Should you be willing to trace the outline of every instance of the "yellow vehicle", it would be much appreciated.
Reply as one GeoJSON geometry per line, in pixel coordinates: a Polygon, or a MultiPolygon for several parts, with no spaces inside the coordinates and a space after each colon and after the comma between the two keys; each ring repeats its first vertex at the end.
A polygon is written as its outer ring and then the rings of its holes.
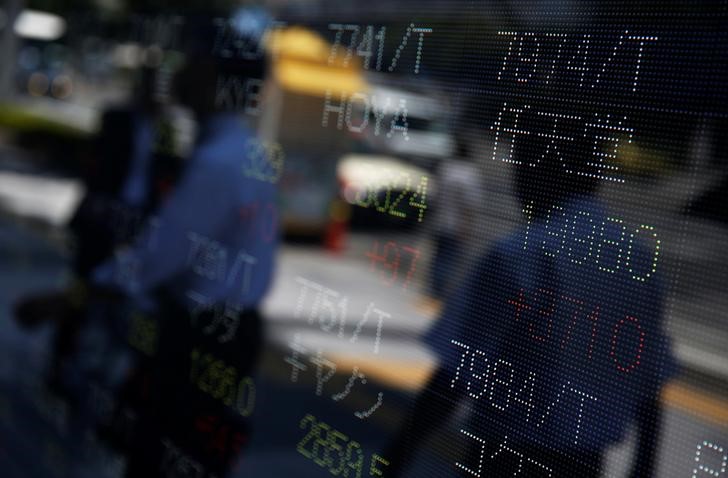
{"type": "Polygon", "coordinates": [[[261,136],[267,141],[279,144],[285,155],[284,173],[280,183],[282,222],[286,232],[297,235],[322,236],[332,220],[340,219],[340,214],[335,213],[339,189],[336,176],[337,161],[345,153],[350,151],[355,140],[350,132],[321,123],[327,98],[338,98],[355,93],[366,93],[369,87],[364,78],[361,66],[355,61],[344,60],[342,53],[332,52],[332,46],[317,34],[303,27],[289,27],[270,30],[267,46],[272,56],[272,83],[266,94],[266,105],[259,124],[261,136]]]}

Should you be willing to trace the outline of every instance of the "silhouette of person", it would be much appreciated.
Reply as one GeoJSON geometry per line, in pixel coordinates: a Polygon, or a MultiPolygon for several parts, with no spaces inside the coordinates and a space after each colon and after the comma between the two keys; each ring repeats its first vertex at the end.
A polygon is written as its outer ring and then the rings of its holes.
{"type": "MultiPolygon", "coordinates": [[[[599,181],[598,174],[590,174],[591,158],[603,145],[587,134],[574,133],[570,141],[561,142],[558,154],[542,154],[549,145],[536,138],[516,150],[515,193],[524,211],[525,223],[493,245],[474,266],[424,339],[438,357],[438,365],[384,456],[391,458],[390,477],[402,474],[425,439],[446,422],[464,399],[470,400],[471,422],[460,431],[469,445],[461,452],[456,469],[465,476],[511,476],[519,470],[526,476],[599,476],[604,448],[622,439],[630,423],[655,424],[654,405],[661,385],[676,369],[669,342],[662,326],[663,287],[659,267],[655,268],[655,241],[646,240],[648,229],[630,231],[618,217],[611,216],[595,193],[599,181]]],[[[524,121],[522,128],[532,127],[524,121]]]]}
{"type": "Polygon", "coordinates": [[[181,178],[158,210],[154,227],[147,228],[133,245],[94,271],[95,284],[121,291],[136,302],[147,325],[145,360],[138,368],[132,385],[122,393],[137,414],[128,448],[127,476],[160,476],[181,456],[207,476],[225,476],[249,437],[249,407],[244,396],[253,387],[251,378],[262,343],[263,326],[258,307],[270,283],[277,240],[275,166],[260,166],[265,149],[237,112],[222,111],[216,101],[218,76],[235,74],[242,80],[265,77],[268,62],[262,53],[244,58],[224,59],[211,55],[212,23],[199,18],[188,25],[188,35],[195,42],[174,82],[177,99],[192,111],[199,126],[196,144],[181,178]],[[247,166],[254,162],[261,169],[251,172],[247,166]]]}
{"type": "Polygon", "coordinates": [[[102,114],[100,130],[93,140],[93,154],[82,175],[87,191],[69,225],[75,244],[73,259],[74,282],[65,290],[35,295],[20,302],[16,308],[18,319],[25,325],[31,326],[53,318],[56,328],[53,340],[48,381],[52,389],[75,402],[85,393],[79,389],[78,364],[78,341],[86,322],[86,312],[79,293],[83,291],[93,269],[113,255],[115,249],[131,241],[165,194],[167,185],[172,184],[182,164],[174,148],[174,138],[168,133],[171,129],[167,120],[168,113],[156,94],[158,69],[143,67],[138,71],[136,84],[130,103],[108,107],[102,114]]]}
{"type": "Polygon", "coordinates": [[[438,169],[438,206],[435,211],[433,240],[435,249],[430,274],[430,282],[432,298],[441,301],[446,297],[461,261],[468,238],[471,234],[478,206],[483,201],[483,185],[479,178],[474,162],[464,138],[458,138],[456,157],[441,163],[438,169]]]}

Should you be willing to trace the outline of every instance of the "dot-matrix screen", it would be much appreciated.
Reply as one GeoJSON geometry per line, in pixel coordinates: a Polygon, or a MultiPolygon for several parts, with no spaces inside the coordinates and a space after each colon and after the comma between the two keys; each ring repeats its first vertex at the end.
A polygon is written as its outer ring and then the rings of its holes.
{"type": "Polygon", "coordinates": [[[4,259],[0,274],[0,475],[11,477],[477,477],[728,477],[728,249],[728,4],[724,1],[389,1],[120,2],[7,1],[0,9],[0,236],[4,259]]]}

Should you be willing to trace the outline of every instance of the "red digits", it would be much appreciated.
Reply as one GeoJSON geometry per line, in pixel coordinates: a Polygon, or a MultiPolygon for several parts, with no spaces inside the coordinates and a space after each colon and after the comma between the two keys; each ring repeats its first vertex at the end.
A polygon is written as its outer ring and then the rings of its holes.
{"type": "Polygon", "coordinates": [[[524,289],[520,289],[518,294],[518,298],[509,300],[508,303],[514,306],[516,310],[515,317],[517,323],[520,319],[520,315],[522,310],[529,310],[532,308],[525,302],[524,293],[524,289]]]}
{"type": "MultiPolygon", "coordinates": [[[[535,297],[529,305],[525,289],[519,289],[517,297],[506,301],[515,308],[515,322],[520,321],[524,313],[528,313],[527,323],[528,335],[533,340],[544,343],[550,341],[554,328],[554,313],[558,307],[566,307],[562,314],[567,322],[557,329],[564,329],[559,340],[561,349],[565,349],[572,343],[575,330],[580,330],[581,341],[588,341],[586,355],[590,361],[597,344],[598,324],[601,311],[599,304],[588,308],[584,301],[563,295],[556,297],[552,290],[538,289],[534,292],[535,297]],[[586,319],[587,323],[577,328],[578,323],[581,318],[586,319]]],[[[646,334],[637,318],[628,315],[616,323],[614,327],[608,354],[610,359],[614,361],[618,370],[627,374],[639,366],[643,356],[646,334]],[[631,339],[623,336],[624,329],[631,325],[637,335],[630,335],[632,341],[636,338],[636,349],[630,362],[625,362],[625,357],[620,357],[626,349],[624,341],[631,339]]]]}
{"type": "Polygon", "coordinates": [[[382,276],[383,281],[386,285],[390,285],[396,281],[400,258],[399,250],[396,243],[390,240],[384,247],[384,258],[383,267],[390,270],[391,274],[389,278],[385,278],[383,273],[382,276]],[[394,250],[394,257],[393,261],[389,262],[387,260],[390,250],[394,250]]]}
{"type": "Polygon", "coordinates": [[[406,276],[403,286],[406,290],[408,286],[415,271],[416,267],[416,262],[419,256],[419,250],[408,246],[403,246],[402,249],[406,252],[412,255],[412,258],[410,262],[410,266],[406,276]]]}
{"type": "Polygon", "coordinates": [[[389,241],[385,244],[380,254],[379,242],[374,240],[372,249],[364,254],[370,259],[370,270],[375,271],[379,262],[389,272],[381,271],[380,278],[385,285],[389,286],[396,282],[398,278],[401,261],[402,253],[408,254],[410,257],[408,270],[402,283],[402,288],[407,289],[411,281],[413,275],[416,269],[416,262],[420,254],[419,250],[408,246],[400,246],[394,241],[389,241]]]}
{"type": "Polygon", "coordinates": [[[623,372],[628,373],[635,369],[640,364],[641,356],[643,351],[644,345],[645,334],[641,327],[637,318],[631,316],[627,316],[616,323],[615,326],[612,339],[612,346],[610,355],[617,366],[617,369],[623,372]],[[623,325],[628,322],[632,322],[639,333],[638,346],[633,362],[626,366],[621,363],[617,356],[616,351],[619,333],[623,325]]]}
{"type": "Polygon", "coordinates": [[[385,260],[384,256],[379,254],[379,245],[376,239],[373,244],[373,249],[365,254],[370,260],[370,270],[376,270],[376,263],[381,262],[385,260]]]}
{"type": "Polygon", "coordinates": [[[539,317],[537,319],[539,322],[543,316],[546,320],[546,331],[541,335],[536,335],[536,329],[538,326],[532,319],[528,323],[528,329],[532,339],[545,342],[550,339],[553,326],[553,320],[552,316],[556,307],[556,299],[553,291],[539,288],[537,291],[537,295],[544,295],[550,297],[550,301],[548,305],[545,305],[537,309],[539,317]]]}

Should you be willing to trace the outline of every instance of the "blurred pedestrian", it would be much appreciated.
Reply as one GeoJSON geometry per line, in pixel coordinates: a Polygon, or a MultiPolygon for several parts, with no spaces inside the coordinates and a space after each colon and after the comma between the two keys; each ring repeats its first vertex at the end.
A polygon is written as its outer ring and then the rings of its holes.
{"type": "MultiPolygon", "coordinates": [[[[192,111],[199,126],[197,142],[182,176],[156,215],[155,225],[143,231],[136,243],[94,271],[96,285],[118,290],[144,306],[151,344],[146,351],[149,356],[136,398],[138,415],[128,454],[127,476],[159,476],[170,453],[181,454],[210,474],[226,475],[249,436],[248,411],[238,404],[250,386],[254,368],[262,343],[262,321],[258,308],[270,282],[277,239],[276,176],[264,174],[276,168],[259,164],[266,161],[265,150],[237,111],[224,111],[216,100],[219,75],[237,75],[241,82],[251,78],[263,79],[268,65],[264,54],[232,59],[216,57],[210,45],[215,36],[211,26],[198,19],[188,34],[195,43],[187,52],[186,62],[174,81],[178,100],[192,111]],[[250,162],[263,169],[250,173],[250,162]]],[[[259,39],[245,39],[247,45],[259,39]]]]}
{"type": "MultiPolygon", "coordinates": [[[[30,326],[52,319],[56,328],[50,353],[48,381],[53,390],[76,402],[85,394],[79,387],[82,373],[79,369],[79,335],[86,326],[87,313],[78,293],[86,287],[93,269],[113,256],[115,250],[133,240],[174,181],[181,166],[167,108],[158,95],[158,68],[142,67],[137,73],[135,86],[130,100],[124,104],[110,106],[102,113],[99,133],[94,137],[91,158],[82,171],[86,192],[69,225],[73,243],[73,282],[64,290],[36,294],[19,302],[15,313],[22,324],[30,326]]],[[[113,324],[95,323],[94,327],[113,328],[113,324]]],[[[97,344],[97,349],[103,354],[108,352],[97,344]]]]}
{"type": "Polygon", "coordinates": [[[447,422],[463,399],[471,399],[471,425],[465,429],[469,446],[460,453],[458,470],[467,476],[512,476],[522,469],[529,476],[560,476],[599,477],[605,447],[622,439],[629,424],[649,422],[658,392],[675,367],[669,340],[663,329],[663,289],[660,271],[651,269],[655,248],[640,240],[630,242],[630,267],[648,267],[649,279],[637,280],[623,262],[626,250],[620,242],[624,236],[618,220],[612,219],[596,195],[598,175],[580,174],[595,145],[593,139],[578,135],[557,154],[540,154],[537,161],[525,147],[514,163],[515,193],[523,208],[525,221],[518,229],[497,242],[471,269],[469,275],[446,304],[442,316],[424,338],[440,361],[385,455],[391,462],[389,477],[401,475],[425,439],[447,422]]]}
{"type": "Polygon", "coordinates": [[[479,172],[464,138],[458,137],[456,143],[456,156],[440,162],[437,175],[438,199],[434,215],[432,239],[434,249],[429,278],[430,298],[434,300],[435,307],[439,310],[439,305],[448,295],[456,281],[464,256],[469,244],[469,238],[473,236],[479,208],[482,208],[484,184],[480,179],[479,172]]]}

